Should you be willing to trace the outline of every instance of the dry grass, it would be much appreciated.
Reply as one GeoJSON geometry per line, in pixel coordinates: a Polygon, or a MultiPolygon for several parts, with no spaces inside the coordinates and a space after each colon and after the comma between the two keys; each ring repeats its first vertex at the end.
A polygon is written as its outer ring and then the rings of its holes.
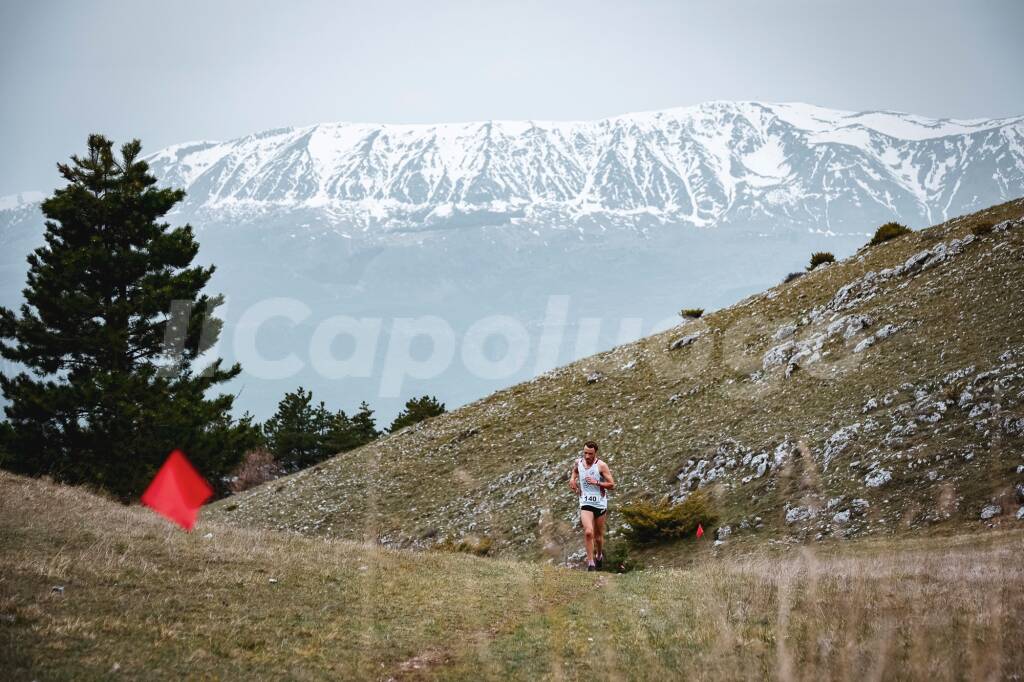
{"type": "Polygon", "coordinates": [[[1024,671],[1024,562],[1024,534],[1018,531],[915,540],[870,540],[718,558],[704,545],[688,569],[647,570],[622,576],[577,572],[531,563],[476,558],[462,554],[402,552],[353,542],[233,528],[203,521],[191,535],[180,532],[146,510],[121,506],[82,491],[0,473],[0,669],[8,679],[96,679],[125,678],[456,679],[1017,679],[1024,671]]]}

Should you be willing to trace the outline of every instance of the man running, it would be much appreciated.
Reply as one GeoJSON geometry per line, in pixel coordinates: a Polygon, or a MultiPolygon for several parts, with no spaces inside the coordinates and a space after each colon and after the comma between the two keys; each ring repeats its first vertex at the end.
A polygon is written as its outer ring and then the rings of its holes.
{"type": "Polygon", "coordinates": [[[607,464],[597,458],[598,445],[594,442],[590,440],[584,444],[583,456],[576,461],[568,486],[579,495],[580,513],[580,521],[584,530],[587,559],[587,571],[594,571],[601,568],[603,560],[603,545],[608,498],[607,491],[614,489],[615,483],[607,464]]]}

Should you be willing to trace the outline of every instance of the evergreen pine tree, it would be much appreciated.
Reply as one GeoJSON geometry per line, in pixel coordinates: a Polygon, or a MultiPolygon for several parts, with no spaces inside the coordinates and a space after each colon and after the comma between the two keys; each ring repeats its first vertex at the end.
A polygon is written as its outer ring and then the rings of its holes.
{"type": "Polygon", "coordinates": [[[206,397],[208,390],[240,373],[239,364],[223,369],[220,359],[195,372],[192,363],[216,341],[222,322],[211,315],[223,297],[201,294],[215,267],[189,267],[199,249],[189,225],[172,229],[160,219],[185,196],[182,190],[156,188],[137,139],[122,146],[119,160],[112,150],[112,142],[100,135],[91,135],[87,155],[57,166],[67,185],[41,203],[46,220],[45,244],[28,256],[29,270],[20,315],[0,306],[0,355],[31,370],[0,378],[10,425],[5,431],[3,466],[32,475],[48,474],[61,481],[95,483],[126,499],[139,495],[171,449],[182,448],[199,470],[216,484],[259,435],[251,422],[237,424],[229,417],[233,396],[206,397]],[[184,339],[181,348],[170,348],[163,342],[168,331],[184,339]],[[169,315],[174,301],[187,302],[183,313],[173,318],[169,315]]]}
{"type": "Polygon", "coordinates": [[[339,411],[334,415],[324,444],[329,456],[356,448],[373,440],[379,436],[379,432],[376,428],[372,410],[367,403],[363,401],[358,412],[350,418],[344,411],[339,411]]]}
{"type": "Polygon", "coordinates": [[[443,413],[446,411],[445,405],[437,401],[436,397],[426,395],[408,400],[402,412],[397,415],[388,430],[392,433],[404,427],[443,413]]]}
{"type": "Polygon", "coordinates": [[[265,422],[263,427],[267,446],[274,454],[278,462],[287,470],[294,471],[304,468],[321,461],[326,457],[323,446],[330,427],[330,415],[322,402],[318,405],[312,404],[313,394],[300,387],[294,392],[286,393],[273,416],[265,422]]]}
{"type": "Polygon", "coordinates": [[[377,438],[381,433],[376,427],[374,412],[369,406],[366,401],[362,401],[358,411],[352,418],[353,423],[356,436],[357,446],[367,443],[377,438]]]}

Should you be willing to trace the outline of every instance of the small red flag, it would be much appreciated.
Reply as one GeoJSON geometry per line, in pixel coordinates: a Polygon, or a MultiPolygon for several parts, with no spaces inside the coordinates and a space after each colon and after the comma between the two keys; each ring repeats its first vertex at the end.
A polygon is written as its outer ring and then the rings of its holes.
{"type": "Polygon", "coordinates": [[[701,524],[698,524],[698,527],[696,533],[696,537],[699,538],[703,536],[704,532],[701,524]]]}
{"type": "Polygon", "coordinates": [[[173,450],[141,497],[142,503],[187,530],[192,529],[198,516],[198,510],[213,494],[212,488],[194,468],[180,450],[173,450]]]}

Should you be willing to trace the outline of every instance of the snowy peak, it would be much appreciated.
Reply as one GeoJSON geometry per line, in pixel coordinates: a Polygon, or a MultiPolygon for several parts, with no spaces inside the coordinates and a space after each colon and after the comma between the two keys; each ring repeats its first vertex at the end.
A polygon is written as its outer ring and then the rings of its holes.
{"type": "Polygon", "coordinates": [[[5,210],[15,210],[33,204],[40,202],[45,198],[44,193],[37,191],[26,191],[16,194],[4,196],[0,196],[0,211],[5,210]]]}
{"type": "Polygon", "coordinates": [[[596,121],[503,121],[410,125],[335,123],[270,130],[225,142],[196,142],[172,146],[147,159],[162,181],[188,190],[190,208],[234,212],[273,209],[326,209],[339,225],[415,228],[429,217],[485,211],[490,219],[564,225],[591,223],[632,225],[679,224],[706,226],[727,222],[823,223],[830,228],[853,207],[871,206],[915,223],[924,223],[1024,192],[1024,118],[969,120],[934,119],[894,112],[847,112],[795,103],[709,102],[697,106],[619,116],[596,121]],[[983,181],[993,184],[994,192],[978,192],[983,181]]]}

